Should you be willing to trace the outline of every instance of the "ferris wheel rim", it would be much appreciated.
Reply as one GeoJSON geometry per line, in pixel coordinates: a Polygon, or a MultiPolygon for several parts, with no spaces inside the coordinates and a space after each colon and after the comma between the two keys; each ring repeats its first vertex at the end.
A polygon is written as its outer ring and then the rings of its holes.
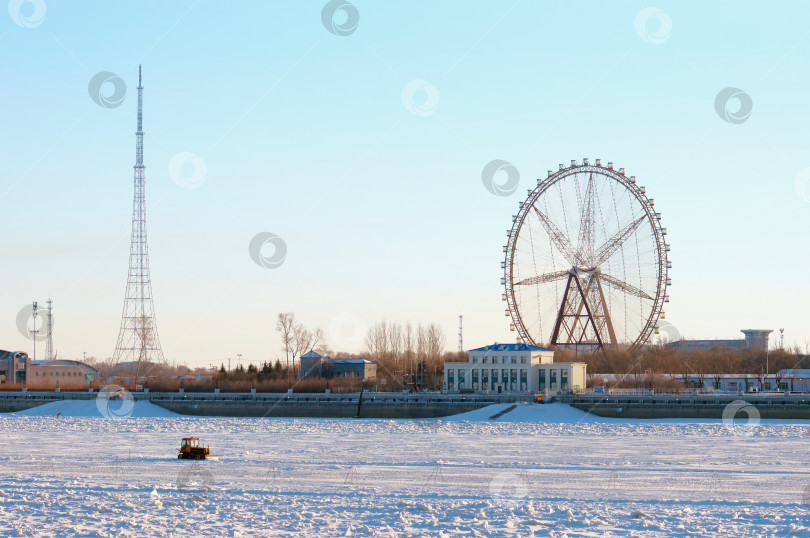
{"type": "MultiPolygon", "coordinates": [[[[655,254],[657,262],[656,292],[650,312],[636,339],[631,342],[624,342],[632,349],[637,349],[648,341],[661,315],[664,303],[668,302],[667,287],[670,282],[668,275],[670,264],[668,258],[669,245],[665,239],[665,230],[661,225],[661,214],[655,211],[653,199],[648,197],[645,188],[636,184],[635,176],[626,176],[623,168],[618,171],[614,170],[611,163],[603,167],[598,158],[596,164],[584,163],[580,166],[573,160],[571,166],[564,167],[562,164],[557,172],[550,172],[547,178],[538,180],[537,186],[529,191],[526,199],[520,203],[518,214],[513,216],[512,227],[507,231],[508,239],[507,244],[504,248],[505,258],[503,263],[504,275],[502,282],[505,286],[505,298],[507,302],[507,315],[511,317],[515,329],[523,342],[538,345],[543,343],[535,341],[525,324],[516,300],[514,273],[514,265],[517,241],[530,209],[549,188],[573,175],[590,172],[595,173],[615,181],[632,195],[642,208],[653,230],[652,236],[655,242],[655,254]]],[[[578,269],[574,263],[573,271],[578,269]]]]}

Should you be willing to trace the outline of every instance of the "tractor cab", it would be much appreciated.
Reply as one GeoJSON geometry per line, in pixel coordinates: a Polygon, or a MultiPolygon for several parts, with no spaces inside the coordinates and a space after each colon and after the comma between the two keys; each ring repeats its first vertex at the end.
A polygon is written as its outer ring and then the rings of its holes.
{"type": "Polygon", "coordinates": [[[209,454],[209,448],[200,446],[199,442],[199,438],[191,437],[181,439],[181,445],[179,450],[178,459],[193,459],[200,460],[205,459],[209,454]]]}

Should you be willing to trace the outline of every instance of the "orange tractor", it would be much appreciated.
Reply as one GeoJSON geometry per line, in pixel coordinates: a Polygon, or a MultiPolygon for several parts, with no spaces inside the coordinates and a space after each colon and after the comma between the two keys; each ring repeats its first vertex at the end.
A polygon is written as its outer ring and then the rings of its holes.
{"type": "Polygon", "coordinates": [[[181,445],[179,450],[178,459],[183,459],[204,460],[209,454],[209,447],[203,447],[199,445],[199,439],[194,437],[184,438],[181,441],[181,445]]]}

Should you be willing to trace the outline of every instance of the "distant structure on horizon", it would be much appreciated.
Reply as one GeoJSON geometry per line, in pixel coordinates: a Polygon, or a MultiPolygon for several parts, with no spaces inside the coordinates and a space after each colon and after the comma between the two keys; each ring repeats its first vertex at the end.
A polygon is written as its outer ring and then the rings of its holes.
{"type": "Polygon", "coordinates": [[[666,347],[678,349],[693,350],[698,349],[707,350],[716,347],[724,347],[739,350],[748,348],[752,349],[767,350],[769,346],[769,335],[773,330],[761,330],[749,329],[740,331],[745,335],[745,339],[722,340],[718,339],[712,340],[680,340],[666,344],[666,347]]]}
{"type": "Polygon", "coordinates": [[[145,199],[145,181],[143,152],[142,99],[143,92],[141,67],[139,67],[136,144],[136,158],[134,168],[134,194],[130,254],[127,284],[121,324],[117,343],[113,357],[114,364],[121,362],[137,362],[136,376],[143,374],[140,367],[145,364],[161,364],[165,362],[159,339],[155,318],[149,267],[145,199]]]}
{"type": "Polygon", "coordinates": [[[300,379],[315,379],[320,378],[331,379],[341,377],[353,377],[367,381],[376,379],[376,362],[358,358],[331,359],[311,350],[300,357],[300,379]]]}

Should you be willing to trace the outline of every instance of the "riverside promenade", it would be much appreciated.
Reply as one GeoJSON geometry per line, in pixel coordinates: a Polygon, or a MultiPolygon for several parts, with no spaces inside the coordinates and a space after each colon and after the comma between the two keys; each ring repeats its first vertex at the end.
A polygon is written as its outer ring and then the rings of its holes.
{"type": "MultiPolygon", "coordinates": [[[[470,411],[497,403],[508,403],[531,400],[531,395],[471,395],[428,393],[397,393],[365,392],[360,403],[360,393],[265,393],[125,392],[124,397],[139,401],[147,401],[179,414],[194,416],[254,417],[303,417],[348,418],[352,417],[369,418],[433,418],[453,415],[470,411]]],[[[15,391],[11,392],[0,392],[0,412],[16,412],[51,402],[63,400],[91,400],[108,395],[97,391],[15,391]]]]}

